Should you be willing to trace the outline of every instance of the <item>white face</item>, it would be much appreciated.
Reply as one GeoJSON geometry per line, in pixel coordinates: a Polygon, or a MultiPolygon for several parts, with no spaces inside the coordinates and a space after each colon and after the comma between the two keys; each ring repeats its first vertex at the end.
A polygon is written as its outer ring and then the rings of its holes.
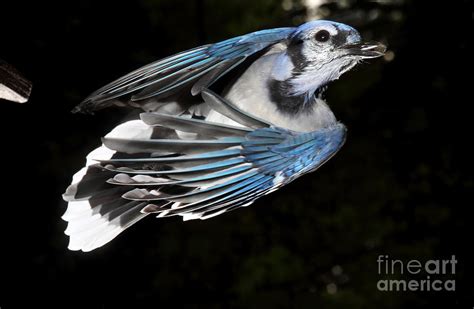
{"type": "Polygon", "coordinates": [[[298,69],[296,75],[291,80],[293,95],[300,95],[306,93],[312,94],[315,90],[333,80],[337,79],[344,73],[350,70],[362,59],[375,57],[383,54],[374,52],[376,45],[362,45],[359,33],[351,27],[343,24],[327,21],[313,21],[305,24],[299,27],[290,44],[292,44],[289,49],[294,66],[298,69]]]}
{"type": "Polygon", "coordinates": [[[319,88],[324,86],[330,82],[337,79],[344,73],[352,69],[362,58],[360,57],[340,57],[328,62],[312,62],[315,63],[306,67],[306,69],[291,80],[292,88],[294,92],[293,95],[301,95],[305,93],[312,94],[319,88]]]}

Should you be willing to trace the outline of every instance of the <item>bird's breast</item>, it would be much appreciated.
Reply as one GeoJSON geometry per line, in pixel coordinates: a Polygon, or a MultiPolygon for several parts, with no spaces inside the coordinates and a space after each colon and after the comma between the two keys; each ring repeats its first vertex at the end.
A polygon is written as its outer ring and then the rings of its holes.
{"type": "MultiPolygon", "coordinates": [[[[291,113],[285,112],[278,108],[278,104],[283,102],[275,102],[274,96],[271,96],[268,84],[269,78],[274,62],[277,58],[277,54],[272,54],[261,58],[255,61],[230,88],[225,97],[239,108],[248,113],[280,127],[302,132],[310,132],[336,123],[336,118],[330,109],[324,101],[316,99],[311,107],[297,113],[291,113]]],[[[206,120],[232,125],[239,125],[230,119],[212,110],[206,120]]]]}

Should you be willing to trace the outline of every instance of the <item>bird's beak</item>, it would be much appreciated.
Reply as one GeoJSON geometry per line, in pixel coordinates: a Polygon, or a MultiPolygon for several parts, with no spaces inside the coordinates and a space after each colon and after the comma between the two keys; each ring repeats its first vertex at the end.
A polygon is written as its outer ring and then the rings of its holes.
{"type": "Polygon", "coordinates": [[[380,57],[384,55],[387,47],[383,44],[378,42],[360,42],[362,43],[347,44],[342,46],[343,49],[347,51],[347,55],[355,56],[359,56],[365,58],[375,58],[380,57]]]}

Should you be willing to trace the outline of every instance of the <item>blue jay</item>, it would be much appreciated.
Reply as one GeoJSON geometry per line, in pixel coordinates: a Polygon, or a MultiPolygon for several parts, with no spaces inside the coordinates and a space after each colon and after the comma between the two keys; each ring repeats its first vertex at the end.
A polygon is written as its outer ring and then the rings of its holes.
{"type": "Polygon", "coordinates": [[[339,123],[322,97],[327,84],[351,69],[363,59],[380,57],[386,50],[381,43],[363,43],[358,32],[350,26],[330,21],[318,20],[305,23],[298,27],[263,30],[185,51],[145,66],[97,90],[76,107],[74,111],[91,112],[113,105],[140,107],[143,111],[138,118],[120,124],[102,139],[102,145],[87,156],[87,165],[74,175],[72,182],[63,195],[69,206],[62,218],[69,223],[65,232],[70,237],[69,250],[91,251],[106,244],[123,231],[149,214],[159,217],[182,216],[184,220],[209,218],[253,203],[256,199],[273,191],[301,176],[318,168],[335,154],[344,143],[346,132],[344,125],[339,123]]]}

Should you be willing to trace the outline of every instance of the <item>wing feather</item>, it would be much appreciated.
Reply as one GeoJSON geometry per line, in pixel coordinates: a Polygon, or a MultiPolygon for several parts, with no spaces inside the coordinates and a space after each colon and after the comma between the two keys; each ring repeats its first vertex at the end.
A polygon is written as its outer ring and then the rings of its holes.
{"type": "Polygon", "coordinates": [[[103,147],[108,151],[95,151],[88,158],[88,168],[74,176],[74,182],[65,192],[64,199],[70,203],[63,218],[69,222],[66,232],[71,238],[70,249],[89,251],[108,242],[122,231],[150,213],[154,213],[159,217],[180,215],[185,220],[210,218],[240,207],[248,206],[257,199],[292,181],[302,175],[318,168],[338,151],[344,142],[346,129],[342,124],[336,123],[329,127],[312,132],[302,133],[276,127],[241,111],[226,100],[205,88],[202,92],[203,97],[217,111],[240,123],[243,127],[229,126],[183,116],[175,116],[156,113],[145,113],[141,115],[141,127],[134,122],[134,128],[142,134],[132,134],[124,123],[119,131],[103,138],[103,147]],[[193,138],[159,138],[149,133],[158,127],[194,133],[193,138]],[[107,153],[109,157],[93,158],[95,154],[107,153]]]}
{"type": "Polygon", "coordinates": [[[218,43],[205,45],[191,49],[149,64],[130,73],[116,80],[92,93],[79,105],[73,111],[91,112],[112,105],[113,100],[132,93],[132,101],[140,101],[152,98],[160,99],[175,93],[179,90],[188,89],[187,86],[191,85],[189,94],[196,95],[213,84],[217,80],[238,66],[250,56],[262,51],[268,47],[288,39],[295,28],[278,28],[259,31],[226,40],[218,43]]]}

